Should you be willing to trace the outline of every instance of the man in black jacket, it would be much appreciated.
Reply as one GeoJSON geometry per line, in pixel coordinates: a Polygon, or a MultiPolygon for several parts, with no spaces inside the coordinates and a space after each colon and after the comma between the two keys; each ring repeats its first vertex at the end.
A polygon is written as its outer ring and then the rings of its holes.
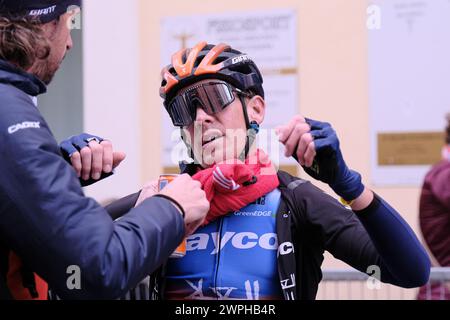
{"type": "MultiPolygon", "coordinates": [[[[46,281],[61,298],[87,299],[92,298],[117,298],[160,265],[177,246],[185,235],[186,228],[201,223],[210,206],[199,184],[186,175],[180,177],[157,195],[142,193],[139,205],[130,209],[128,215],[115,224],[106,210],[93,200],[84,196],[75,170],[65,161],[49,128],[36,107],[36,96],[44,93],[65,55],[72,46],[69,27],[73,12],[67,10],[80,4],[79,0],[30,1],[2,0],[0,4],[0,235],[0,281],[2,297],[46,299],[46,281]],[[73,270],[78,270],[79,279],[73,287],[67,280],[72,274],[73,270]],[[9,289],[4,288],[7,282],[9,289]]],[[[110,143],[103,142],[95,148],[103,147],[109,159],[113,158],[110,143]]],[[[81,143],[97,143],[90,136],[81,143]]],[[[113,168],[110,162],[108,172],[113,168]]]]}

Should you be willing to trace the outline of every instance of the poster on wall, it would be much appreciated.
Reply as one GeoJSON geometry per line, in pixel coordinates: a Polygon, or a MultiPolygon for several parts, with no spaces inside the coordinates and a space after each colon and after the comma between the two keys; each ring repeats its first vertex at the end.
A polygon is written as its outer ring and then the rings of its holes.
{"type": "MultiPolygon", "coordinates": [[[[161,66],[169,65],[172,54],[180,49],[192,47],[200,41],[205,41],[211,44],[226,43],[250,56],[256,63],[263,74],[266,106],[266,115],[262,128],[264,129],[258,140],[259,145],[271,153],[272,159],[280,165],[295,164],[294,160],[284,158],[281,147],[271,129],[288,121],[299,111],[298,98],[298,59],[297,42],[298,38],[297,15],[295,10],[284,9],[280,10],[241,12],[234,12],[218,14],[166,17],[161,20],[161,66]]],[[[164,147],[162,163],[166,167],[175,167],[179,161],[188,158],[178,130],[174,130],[168,115],[164,112],[162,122],[162,143],[164,147]]]]}
{"type": "Polygon", "coordinates": [[[441,149],[444,143],[445,116],[450,110],[450,0],[376,0],[371,2],[368,12],[378,15],[380,22],[377,28],[369,28],[369,85],[371,136],[371,152],[372,184],[380,186],[421,186],[424,177],[430,166],[441,159],[441,149]]]}

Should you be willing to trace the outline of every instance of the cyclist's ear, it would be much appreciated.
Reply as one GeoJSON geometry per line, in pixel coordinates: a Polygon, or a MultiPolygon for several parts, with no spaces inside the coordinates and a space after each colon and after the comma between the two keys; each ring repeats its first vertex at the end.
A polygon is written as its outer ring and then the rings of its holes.
{"type": "Polygon", "coordinates": [[[266,106],[265,101],[261,96],[257,95],[247,100],[247,111],[249,118],[250,121],[256,121],[260,126],[264,119],[265,115],[265,110],[266,106]]]}

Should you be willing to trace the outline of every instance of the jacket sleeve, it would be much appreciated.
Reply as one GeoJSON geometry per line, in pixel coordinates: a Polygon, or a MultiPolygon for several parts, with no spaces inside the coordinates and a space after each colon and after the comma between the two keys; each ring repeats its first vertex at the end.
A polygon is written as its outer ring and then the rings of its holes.
{"type": "Polygon", "coordinates": [[[184,234],[184,225],[183,220],[177,209],[167,200],[160,198],[150,198],[137,207],[132,209],[119,221],[114,223],[106,210],[93,200],[84,196],[78,180],[73,169],[65,162],[59,152],[59,148],[45,122],[27,96],[18,97],[10,101],[6,98],[0,99],[0,200],[0,231],[3,237],[17,254],[34,270],[45,279],[61,298],[87,299],[92,298],[109,299],[119,297],[162,264],[181,241],[184,234]],[[81,290],[67,285],[77,275],[71,271],[70,266],[79,267],[81,279],[81,290]],[[32,125],[14,126],[25,122],[35,123],[32,125]]]}
{"type": "Polygon", "coordinates": [[[409,226],[393,208],[377,196],[369,207],[357,214],[346,208],[333,198],[309,183],[305,183],[296,189],[299,206],[306,212],[307,221],[312,235],[312,239],[335,257],[347,263],[362,272],[373,274],[370,268],[379,267],[381,281],[408,288],[421,286],[428,281],[430,269],[430,261],[424,249],[409,226]]]}
{"type": "Polygon", "coordinates": [[[113,220],[119,219],[120,218],[127,214],[135,205],[139,197],[141,192],[139,190],[139,192],[132,194],[120,199],[113,202],[105,207],[106,210],[113,220]]]}
{"type": "Polygon", "coordinates": [[[442,206],[450,211],[450,165],[442,166],[442,169],[435,173],[431,179],[427,181],[432,193],[442,206]]]}

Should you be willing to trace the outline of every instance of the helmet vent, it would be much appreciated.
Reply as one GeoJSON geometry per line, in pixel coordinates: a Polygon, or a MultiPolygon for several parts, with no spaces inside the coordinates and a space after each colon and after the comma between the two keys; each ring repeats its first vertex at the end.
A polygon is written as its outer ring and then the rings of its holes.
{"type": "Polygon", "coordinates": [[[187,50],[185,50],[182,56],[182,63],[185,64],[187,60],[187,50]]]}
{"type": "Polygon", "coordinates": [[[228,60],[228,57],[223,56],[219,56],[214,62],[214,64],[218,64],[226,60],[228,60]]]}
{"type": "Polygon", "coordinates": [[[177,73],[174,67],[171,67],[169,70],[169,74],[170,72],[173,76],[177,76],[177,73]]]}
{"type": "Polygon", "coordinates": [[[195,68],[199,66],[202,61],[204,57],[204,55],[200,56],[198,56],[195,61],[194,66],[195,68]]]}
{"type": "Polygon", "coordinates": [[[238,72],[244,74],[251,74],[253,71],[248,64],[245,64],[241,65],[237,65],[229,67],[229,70],[232,71],[238,72]]]}

